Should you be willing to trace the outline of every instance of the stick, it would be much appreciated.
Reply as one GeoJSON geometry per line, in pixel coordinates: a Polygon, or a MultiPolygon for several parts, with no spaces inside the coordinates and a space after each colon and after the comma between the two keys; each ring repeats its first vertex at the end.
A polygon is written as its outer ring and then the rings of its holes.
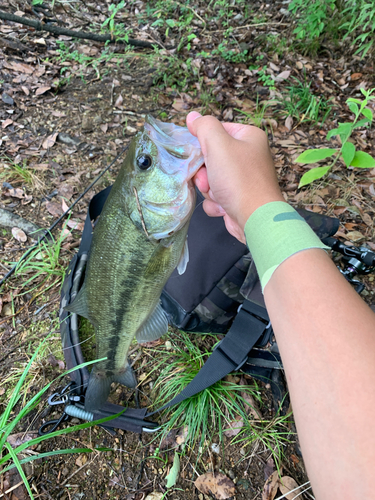
{"type": "Polygon", "coordinates": [[[72,30],[51,25],[39,21],[35,21],[28,18],[18,16],[1,11],[0,12],[0,19],[10,21],[32,27],[37,31],[45,31],[59,35],[63,35],[102,42],[106,42],[125,43],[130,45],[148,48],[153,48],[157,42],[152,43],[147,41],[128,38],[128,42],[121,38],[117,38],[111,34],[103,35],[72,30]]]}

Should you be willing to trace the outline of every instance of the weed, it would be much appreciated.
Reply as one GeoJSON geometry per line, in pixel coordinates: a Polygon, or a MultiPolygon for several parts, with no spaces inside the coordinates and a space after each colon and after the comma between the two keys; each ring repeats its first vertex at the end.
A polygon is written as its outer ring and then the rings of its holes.
{"type": "Polygon", "coordinates": [[[266,126],[271,124],[265,120],[265,114],[268,108],[273,105],[274,102],[264,101],[259,102],[259,98],[257,95],[257,99],[254,108],[254,112],[247,112],[240,109],[235,109],[240,113],[246,117],[245,123],[254,125],[260,128],[268,128],[266,126]]]}
{"type": "MultiPolygon", "coordinates": [[[[168,421],[163,425],[159,437],[164,435],[173,428],[182,427],[186,430],[185,445],[191,447],[198,443],[202,449],[216,434],[222,442],[225,430],[245,427],[237,437],[248,444],[253,442],[257,439],[266,444],[269,449],[278,451],[285,436],[278,436],[279,427],[267,421],[258,420],[253,429],[253,421],[250,421],[245,409],[247,394],[261,405],[260,391],[255,381],[250,385],[240,385],[227,381],[222,380],[194,396],[165,411],[168,421]],[[247,432],[251,436],[244,440],[247,432]],[[276,441],[272,440],[274,434],[276,441]]],[[[210,353],[206,348],[200,349],[197,345],[197,335],[180,332],[178,336],[175,332],[170,338],[173,350],[158,349],[156,353],[159,360],[148,375],[160,371],[153,389],[155,399],[154,406],[159,407],[170,400],[185,388],[198,372],[203,365],[205,359],[210,353]]],[[[205,339],[217,338],[209,334],[205,339]]]]}
{"type": "Polygon", "coordinates": [[[332,109],[332,105],[321,96],[317,98],[311,91],[311,82],[307,84],[306,75],[303,83],[296,79],[295,78],[296,84],[287,87],[288,92],[283,94],[283,97],[281,101],[282,107],[286,114],[295,118],[300,122],[307,121],[313,122],[315,123],[319,121],[323,124],[332,109]]]}
{"type": "Polygon", "coordinates": [[[248,58],[248,49],[242,50],[238,47],[229,48],[229,44],[227,40],[224,39],[218,46],[217,49],[212,51],[212,55],[218,55],[227,61],[234,63],[238,63],[247,62],[248,58]]]}
{"type": "MultiPolygon", "coordinates": [[[[27,376],[40,351],[51,335],[50,333],[40,344],[26,366],[18,381],[6,406],[4,411],[0,416],[0,475],[4,474],[11,469],[16,467],[23,481],[31,499],[35,498],[29,483],[23,470],[22,465],[37,459],[45,458],[59,454],[84,453],[89,453],[93,451],[111,451],[107,448],[99,448],[95,449],[87,448],[80,448],[60,450],[33,455],[22,459],[21,455],[23,451],[36,445],[47,439],[70,433],[82,429],[110,420],[115,417],[108,417],[99,421],[86,423],[66,428],[44,435],[23,443],[13,448],[10,442],[9,438],[16,430],[19,423],[31,412],[36,409],[42,397],[50,387],[54,383],[72,371],[74,369],[66,371],[55,380],[49,383],[34,396],[23,406],[19,403],[24,389],[24,383],[27,376]]],[[[74,370],[93,363],[91,362],[77,366],[74,370]]]]}
{"type": "Polygon", "coordinates": [[[309,164],[324,160],[327,158],[333,158],[332,162],[327,166],[313,168],[304,174],[300,180],[299,187],[305,186],[316,180],[321,178],[327,174],[330,169],[334,167],[340,156],[347,167],[370,168],[375,168],[375,160],[367,153],[360,151],[356,151],[355,145],[348,141],[355,128],[371,126],[373,118],[372,112],[367,106],[370,100],[374,100],[375,96],[372,95],[375,89],[368,90],[360,89],[365,99],[348,98],[346,102],[350,110],[354,115],[354,119],[352,122],[340,123],[338,127],[329,131],[327,135],[327,141],[333,137],[338,136],[341,142],[341,148],[325,148],[305,151],[294,161],[304,164],[309,164]],[[361,114],[365,118],[359,119],[361,114]]]}
{"type": "Polygon", "coordinates": [[[35,174],[33,170],[28,168],[26,160],[24,160],[22,164],[15,163],[12,159],[4,155],[1,159],[5,160],[3,173],[0,174],[0,178],[5,179],[9,182],[22,182],[23,185],[27,185],[31,186],[35,188],[42,188],[42,183],[38,177],[35,174]]]}
{"type": "Polygon", "coordinates": [[[273,90],[275,90],[275,84],[274,80],[271,75],[267,74],[267,66],[263,66],[260,70],[259,68],[257,73],[258,77],[258,81],[262,83],[266,86],[273,90]]]}
{"type": "Polygon", "coordinates": [[[123,0],[116,5],[111,3],[108,8],[111,14],[102,24],[102,29],[108,26],[110,31],[111,37],[115,38],[120,41],[121,40],[128,42],[130,32],[132,31],[126,28],[124,24],[115,22],[115,18],[119,11],[124,8],[125,4],[125,0],[123,0]]]}

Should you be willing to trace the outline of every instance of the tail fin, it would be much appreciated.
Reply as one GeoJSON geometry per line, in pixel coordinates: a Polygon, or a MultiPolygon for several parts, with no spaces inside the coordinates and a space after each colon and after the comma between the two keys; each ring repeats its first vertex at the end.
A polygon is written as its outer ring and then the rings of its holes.
{"type": "Polygon", "coordinates": [[[111,384],[114,378],[107,378],[103,372],[99,373],[92,371],[90,377],[88,385],[85,396],[85,411],[93,412],[98,409],[105,404],[107,400],[110,393],[111,384]]]}
{"type": "Polygon", "coordinates": [[[135,388],[137,385],[137,381],[132,368],[131,367],[127,361],[126,370],[120,374],[115,374],[114,378],[113,379],[114,381],[126,386],[130,388],[135,388]]]}
{"type": "Polygon", "coordinates": [[[97,372],[94,370],[91,372],[89,381],[85,396],[85,410],[91,412],[95,411],[105,404],[109,396],[112,382],[117,382],[130,388],[135,388],[137,384],[137,380],[131,367],[127,361],[127,364],[124,371],[120,373],[116,373],[109,377],[106,376],[105,371],[97,372]]]}

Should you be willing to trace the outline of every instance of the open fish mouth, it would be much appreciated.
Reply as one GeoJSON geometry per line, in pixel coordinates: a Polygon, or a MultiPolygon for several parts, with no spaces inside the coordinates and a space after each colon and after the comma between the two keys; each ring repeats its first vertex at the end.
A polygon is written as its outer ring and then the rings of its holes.
{"type": "Polygon", "coordinates": [[[183,181],[190,181],[200,167],[204,163],[203,157],[198,139],[189,132],[187,128],[176,125],[172,123],[167,123],[157,120],[149,115],[143,128],[152,141],[157,147],[160,158],[160,167],[165,173],[170,175],[179,174],[183,176],[183,181]]]}

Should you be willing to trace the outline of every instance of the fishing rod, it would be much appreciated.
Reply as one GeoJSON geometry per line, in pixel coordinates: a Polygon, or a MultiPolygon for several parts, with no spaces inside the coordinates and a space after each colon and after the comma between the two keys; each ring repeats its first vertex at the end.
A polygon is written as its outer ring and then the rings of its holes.
{"type": "Polygon", "coordinates": [[[8,272],[0,281],[0,288],[10,276],[12,276],[19,265],[35,248],[37,248],[40,243],[49,236],[52,231],[76,205],[91,189],[98,181],[114,164],[122,155],[128,149],[129,145],[127,145],[116,157],[96,178],[67,210],[51,225],[49,229],[45,230],[44,235],[40,237],[37,243],[31,247],[29,249],[8,272]]]}

